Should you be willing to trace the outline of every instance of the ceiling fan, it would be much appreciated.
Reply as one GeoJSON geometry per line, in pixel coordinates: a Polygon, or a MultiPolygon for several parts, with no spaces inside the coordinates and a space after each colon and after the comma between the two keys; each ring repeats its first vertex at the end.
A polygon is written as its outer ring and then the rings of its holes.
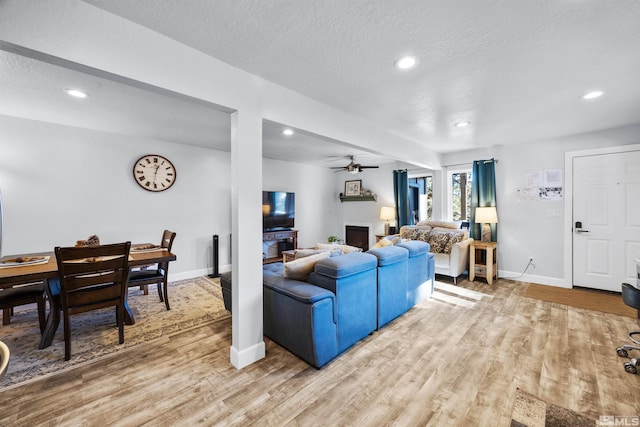
{"type": "Polygon", "coordinates": [[[354,156],[348,156],[351,160],[349,164],[345,166],[341,167],[331,167],[331,169],[337,169],[335,172],[345,171],[352,174],[356,174],[361,172],[365,169],[379,168],[379,166],[366,166],[356,163],[355,164],[354,156]]]}

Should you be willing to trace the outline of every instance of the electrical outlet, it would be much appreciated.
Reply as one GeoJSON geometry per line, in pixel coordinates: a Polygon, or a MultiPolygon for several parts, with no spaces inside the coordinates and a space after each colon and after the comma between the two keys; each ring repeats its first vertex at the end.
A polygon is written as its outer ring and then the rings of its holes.
{"type": "Polygon", "coordinates": [[[535,260],[533,256],[530,256],[529,258],[529,262],[532,267],[535,268],[535,260]]]}

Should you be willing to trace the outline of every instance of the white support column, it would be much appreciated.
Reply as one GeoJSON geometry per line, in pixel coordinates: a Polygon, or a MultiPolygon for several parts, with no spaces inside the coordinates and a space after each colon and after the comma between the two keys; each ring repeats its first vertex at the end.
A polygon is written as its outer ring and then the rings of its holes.
{"type": "Polygon", "coordinates": [[[240,369],[265,357],[265,347],[263,339],[262,243],[261,193],[262,189],[262,120],[261,115],[249,108],[239,110],[231,115],[231,124],[232,244],[232,343],[230,351],[230,361],[236,368],[240,369]]]}

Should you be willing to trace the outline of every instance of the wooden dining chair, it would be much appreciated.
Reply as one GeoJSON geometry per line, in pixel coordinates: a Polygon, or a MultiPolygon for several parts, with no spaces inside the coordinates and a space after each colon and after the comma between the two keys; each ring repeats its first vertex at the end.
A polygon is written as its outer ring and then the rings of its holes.
{"type": "Polygon", "coordinates": [[[97,246],[55,248],[60,282],[60,298],[63,315],[65,347],[65,360],[69,360],[71,355],[71,343],[70,316],[101,308],[114,306],[116,310],[116,319],[119,330],[119,344],[124,343],[124,311],[127,288],[128,269],[128,260],[130,249],[130,242],[97,246]]]}
{"type": "Polygon", "coordinates": [[[3,312],[3,325],[9,325],[14,307],[35,303],[37,304],[38,315],[40,331],[43,332],[45,325],[45,312],[44,289],[44,284],[40,282],[31,284],[17,286],[0,290],[0,308],[3,312]]]}
{"type": "MultiPolygon", "coordinates": [[[[166,309],[170,311],[170,306],[168,296],[168,275],[169,261],[163,263],[159,263],[149,268],[138,269],[134,269],[129,272],[129,287],[135,287],[140,286],[148,295],[148,285],[156,283],[159,296],[161,302],[165,302],[166,309]]],[[[173,242],[176,236],[176,233],[168,230],[164,230],[160,246],[170,252],[172,248],[173,242]]]]}

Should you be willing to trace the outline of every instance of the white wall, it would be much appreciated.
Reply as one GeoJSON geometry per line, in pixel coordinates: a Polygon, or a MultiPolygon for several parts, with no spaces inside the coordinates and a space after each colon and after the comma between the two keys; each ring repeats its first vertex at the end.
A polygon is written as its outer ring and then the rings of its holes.
{"type": "Polygon", "coordinates": [[[393,195],[393,177],[392,172],[395,168],[395,163],[389,163],[381,166],[377,169],[367,169],[361,173],[353,175],[345,172],[335,173],[333,181],[333,203],[336,207],[338,213],[335,217],[334,228],[325,235],[321,241],[326,242],[328,235],[337,235],[342,238],[346,237],[344,225],[370,225],[370,238],[369,245],[372,246],[375,242],[375,234],[384,234],[384,221],[380,219],[380,210],[382,206],[395,206],[393,195]],[[345,181],[361,180],[363,189],[371,191],[377,195],[377,201],[340,202],[339,194],[344,193],[345,181]]]}
{"type": "Polygon", "coordinates": [[[298,246],[302,248],[315,246],[316,243],[326,241],[327,233],[332,233],[337,212],[335,202],[332,171],[326,168],[268,159],[263,159],[263,190],[268,191],[286,191],[295,193],[295,227],[298,231],[298,246]]]}
{"type": "MultiPolygon", "coordinates": [[[[165,228],[178,232],[173,248],[179,259],[171,266],[171,281],[212,272],[212,234],[219,234],[220,271],[230,270],[230,153],[160,141],[150,140],[4,116],[0,116],[0,187],[3,191],[5,224],[3,254],[13,254],[52,250],[56,246],[74,245],[75,241],[96,233],[106,243],[126,240],[158,243],[165,228]],[[166,192],[152,193],[141,189],[133,180],[131,172],[135,160],[144,154],[163,154],[173,162],[177,170],[176,184],[166,192]]],[[[326,240],[327,235],[339,233],[336,227],[340,204],[334,173],[329,169],[263,158],[263,185],[265,190],[296,192],[296,227],[299,231],[299,247],[309,247],[326,240]]]]}
{"type": "Polygon", "coordinates": [[[159,243],[163,229],[170,229],[178,233],[173,248],[179,259],[171,265],[170,278],[174,280],[211,273],[212,266],[212,234],[220,234],[220,261],[223,266],[228,262],[230,223],[230,182],[229,153],[160,141],[142,139],[4,116],[0,116],[0,187],[3,193],[4,223],[3,254],[13,254],[52,250],[56,246],[74,245],[76,241],[97,233],[103,243],[123,241],[159,243]],[[134,182],[132,175],[133,164],[140,156],[151,153],[162,154],[173,162],[177,170],[177,182],[167,191],[156,193],[145,191],[134,182]]]}
{"type": "MultiPolygon", "coordinates": [[[[564,211],[564,200],[550,201],[518,200],[517,189],[526,187],[526,172],[543,169],[564,169],[564,152],[640,143],[640,125],[636,125],[604,131],[512,146],[493,147],[489,149],[452,153],[443,156],[443,165],[456,165],[493,157],[498,159],[496,171],[498,216],[500,221],[498,227],[498,261],[501,276],[511,277],[520,275],[526,266],[529,256],[535,257],[536,268],[528,272],[521,280],[560,286],[571,286],[564,282],[564,217],[572,213],[564,211]],[[554,216],[558,211],[560,216],[554,216]]],[[[572,178],[565,176],[565,181],[572,178]]]]}

